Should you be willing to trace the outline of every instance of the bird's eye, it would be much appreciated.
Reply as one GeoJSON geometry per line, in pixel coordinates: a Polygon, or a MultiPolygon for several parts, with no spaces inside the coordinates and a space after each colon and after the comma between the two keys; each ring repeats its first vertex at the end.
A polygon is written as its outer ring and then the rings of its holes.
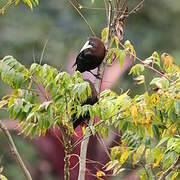
{"type": "Polygon", "coordinates": [[[94,47],[95,46],[95,42],[93,41],[89,41],[89,45],[93,46],[94,47]]]}

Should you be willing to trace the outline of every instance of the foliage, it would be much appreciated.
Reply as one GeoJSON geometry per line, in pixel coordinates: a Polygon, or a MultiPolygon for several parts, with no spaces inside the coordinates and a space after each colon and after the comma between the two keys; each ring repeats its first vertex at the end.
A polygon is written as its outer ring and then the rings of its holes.
{"type": "MultiPolygon", "coordinates": [[[[0,63],[0,73],[1,79],[13,88],[13,92],[9,95],[4,96],[0,102],[0,108],[6,107],[9,112],[9,116],[14,119],[18,119],[21,132],[32,138],[35,136],[44,135],[51,126],[59,128],[64,125],[67,128],[70,135],[74,135],[72,120],[75,115],[78,119],[78,116],[86,114],[88,110],[92,121],[95,115],[100,119],[91,129],[93,133],[98,132],[104,137],[108,137],[109,129],[113,126],[119,130],[123,135],[121,139],[121,146],[116,146],[111,148],[111,161],[106,164],[106,171],[113,170],[113,175],[117,175],[126,169],[124,166],[128,161],[134,166],[140,168],[138,175],[143,179],[149,179],[165,177],[175,179],[179,177],[179,172],[180,138],[179,134],[180,104],[180,71],[178,66],[173,63],[173,57],[167,54],[160,57],[158,53],[154,52],[150,57],[132,67],[129,74],[136,75],[135,80],[137,84],[142,84],[146,82],[145,73],[146,69],[157,70],[158,74],[164,76],[153,76],[148,87],[152,86],[155,92],[150,92],[146,91],[142,94],[131,98],[128,91],[120,95],[110,90],[106,90],[100,94],[99,102],[93,106],[87,105],[81,107],[81,102],[91,95],[90,85],[83,80],[79,72],[75,72],[71,78],[67,72],[60,72],[56,69],[46,64],[41,66],[35,63],[28,69],[11,56],[7,56],[3,58],[0,63]]],[[[136,53],[132,44],[128,40],[122,45],[123,49],[120,49],[120,43],[117,37],[113,36],[109,51],[107,55],[107,64],[111,65],[115,60],[119,60],[121,67],[127,56],[131,59],[137,60],[136,53]]],[[[38,1],[29,1],[22,1],[27,4],[32,11],[33,5],[38,5],[38,1]]],[[[107,28],[102,33],[102,40],[105,41],[107,34],[107,28]]],[[[105,176],[105,172],[98,170],[97,177],[105,176]]],[[[6,8],[2,8],[1,12],[3,15],[6,8]]],[[[8,5],[11,5],[12,1],[8,1],[8,5]]]]}
{"type": "MultiPolygon", "coordinates": [[[[109,89],[101,92],[99,101],[94,105],[85,105],[81,107],[81,103],[91,94],[89,83],[83,80],[80,72],[76,72],[71,76],[65,72],[60,72],[55,68],[46,64],[42,65],[33,63],[29,69],[19,63],[16,59],[11,56],[7,56],[2,59],[0,63],[0,73],[1,79],[13,88],[13,92],[9,95],[4,96],[0,102],[0,108],[7,107],[10,118],[18,119],[21,132],[30,137],[44,135],[51,126],[57,127],[61,129],[62,126],[67,128],[70,136],[74,134],[72,120],[74,116],[78,117],[89,112],[91,120],[97,115],[100,120],[91,129],[93,133],[98,132],[103,136],[108,137],[109,128],[113,126],[119,130],[123,135],[121,139],[121,146],[116,146],[111,148],[111,156],[112,160],[106,164],[106,171],[113,169],[113,175],[116,175],[125,170],[124,165],[128,161],[134,166],[142,166],[138,173],[142,180],[151,177],[162,177],[168,168],[170,171],[166,176],[173,178],[178,176],[178,165],[180,153],[179,145],[180,141],[179,130],[180,124],[179,120],[180,116],[180,70],[178,66],[174,64],[171,56],[167,54],[160,57],[156,51],[151,57],[145,60],[141,64],[137,64],[131,68],[130,73],[137,76],[136,79],[143,74],[147,67],[154,69],[154,65],[157,61],[157,67],[163,71],[163,76],[159,77],[152,77],[150,84],[154,89],[153,93],[146,91],[140,95],[136,95],[133,99],[129,95],[129,91],[119,95],[109,89]]],[[[123,45],[124,49],[120,49],[118,40],[114,36],[106,61],[113,60],[113,55],[110,51],[114,51],[116,58],[123,62],[120,54],[124,54],[132,57],[136,60],[136,53],[132,44],[128,41],[123,45]]],[[[105,174],[101,170],[96,173],[99,177],[105,174]]]]}
{"type": "Polygon", "coordinates": [[[12,94],[4,96],[0,102],[0,107],[7,105],[8,110],[10,118],[19,119],[19,124],[21,128],[21,132],[32,137],[38,135],[45,134],[48,129],[52,126],[58,127],[61,124],[69,128],[70,133],[74,132],[72,125],[71,120],[75,113],[78,117],[79,116],[87,111],[88,107],[80,109],[82,100],[83,102],[87,97],[91,95],[91,90],[89,84],[86,82],[84,82],[79,72],[75,72],[72,77],[65,72],[58,72],[57,69],[45,64],[41,66],[35,63],[28,69],[11,56],[6,56],[0,63],[0,75],[3,81],[9,84],[13,89],[12,94]]]}
{"type": "MultiPolygon", "coordinates": [[[[179,177],[180,163],[180,117],[180,69],[177,65],[173,64],[174,58],[166,53],[161,54],[161,59],[157,52],[154,52],[151,57],[144,60],[145,61],[140,60],[140,64],[137,64],[132,67],[129,74],[132,74],[136,76],[135,81],[139,84],[145,83],[145,72],[148,68],[163,75],[158,77],[156,73],[152,78],[148,89],[152,88],[155,92],[149,92],[146,90],[142,95],[137,95],[133,98],[130,98],[128,91],[120,95],[108,90],[101,93],[101,98],[96,106],[96,113],[101,121],[95,124],[96,131],[100,132],[102,136],[108,137],[108,132],[111,125],[118,129],[123,135],[121,139],[121,146],[116,146],[111,148],[111,160],[108,164],[107,162],[105,171],[113,170],[113,175],[117,175],[123,171],[127,162],[140,169],[138,173],[141,179],[165,178],[172,179],[179,177]]],[[[136,53],[130,44],[128,50],[126,46],[122,46],[126,49],[116,51],[115,55],[117,58],[119,51],[124,51],[128,56],[128,53],[136,59],[136,53]]],[[[111,53],[111,57],[108,57],[108,61],[113,59],[113,55],[111,53]]],[[[109,52],[113,50],[111,48],[109,52]]]]}
{"type": "Polygon", "coordinates": [[[2,174],[3,168],[4,167],[0,166],[0,179],[3,180],[7,180],[7,178],[3,175],[2,174]]]}
{"type": "Polygon", "coordinates": [[[6,4],[1,8],[0,9],[0,14],[4,15],[4,14],[8,7],[14,4],[16,6],[21,2],[22,2],[27,5],[30,9],[32,12],[33,8],[33,7],[37,6],[39,4],[39,0],[13,0],[15,1],[11,0],[6,0],[4,3],[6,4]]]}

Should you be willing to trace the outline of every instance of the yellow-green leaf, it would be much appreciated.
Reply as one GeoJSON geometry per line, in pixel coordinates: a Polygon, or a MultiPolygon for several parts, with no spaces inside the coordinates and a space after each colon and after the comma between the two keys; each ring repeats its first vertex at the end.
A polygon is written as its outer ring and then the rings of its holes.
{"type": "Polygon", "coordinates": [[[104,28],[101,34],[102,43],[103,42],[105,42],[107,37],[108,32],[108,28],[104,28]]]}
{"type": "Polygon", "coordinates": [[[123,152],[120,158],[120,163],[123,164],[124,164],[124,163],[127,159],[129,155],[129,152],[127,150],[123,152]]]}
{"type": "Polygon", "coordinates": [[[171,180],[175,180],[176,178],[179,174],[179,172],[177,172],[173,173],[173,176],[171,178],[171,180]]]}
{"type": "Polygon", "coordinates": [[[8,180],[5,176],[0,174],[0,180],[8,180]]]}
{"type": "Polygon", "coordinates": [[[29,0],[25,1],[27,2],[27,4],[31,10],[32,11],[33,10],[33,6],[31,1],[29,0]]]}
{"type": "Polygon", "coordinates": [[[8,101],[7,100],[4,100],[0,101],[0,108],[4,107],[7,103],[8,105],[8,101]]]}
{"type": "Polygon", "coordinates": [[[163,155],[162,151],[159,155],[159,156],[155,161],[153,165],[153,168],[157,167],[157,165],[158,167],[162,159],[163,155]]]}

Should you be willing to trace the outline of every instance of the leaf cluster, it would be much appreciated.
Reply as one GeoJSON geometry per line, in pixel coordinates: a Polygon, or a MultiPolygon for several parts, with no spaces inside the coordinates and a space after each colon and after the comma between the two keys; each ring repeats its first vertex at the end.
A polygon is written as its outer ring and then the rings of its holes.
{"type": "Polygon", "coordinates": [[[29,7],[31,11],[33,11],[33,7],[35,7],[39,5],[39,0],[13,0],[15,1],[11,0],[6,0],[5,3],[5,5],[0,8],[0,14],[4,15],[5,11],[6,13],[7,8],[13,5],[17,6],[20,2],[22,2],[29,7]]]}
{"type": "Polygon", "coordinates": [[[81,107],[82,102],[86,100],[91,94],[91,89],[88,82],[84,81],[80,73],[76,72],[70,77],[69,73],[63,72],[59,72],[57,69],[45,64],[42,66],[35,63],[28,69],[11,56],[7,56],[2,60],[0,62],[0,73],[1,79],[14,89],[11,94],[4,96],[0,102],[0,108],[7,107],[9,114],[10,118],[17,119],[19,120],[20,131],[26,135],[30,135],[30,137],[34,137],[36,135],[44,135],[51,126],[58,127],[65,126],[69,129],[69,133],[73,134],[74,132],[72,124],[72,120],[74,116],[78,118],[80,115],[84,115],[91,107],[90,105],[81,107]]]}
{"type": "MultiPolygon", "coordinates": [[[[108,132],[110,127],[113,126],[119,130],[123,135],[121,139],[121,146],[116,146],[111,149],[111,161],[106,164],[106,171],[113,170],[113,175],[117,175],[123,171],[127,162],[133,164],[131,165],[140,167],[138,174],[141,179],[149,179],[165,177],[175,179],[179,177],[179,165],[180,151],[179,147],[180,137],[180,81],[180,70],[178,66],[172,63],[172,59],[168,57],[166,61],[156,53],[153,53],[152,57],[148,59],[148,63],[151,63],[151,67],[155,64],[163,70],[163,76],[159,77],[156,75],[152,79],[149,85],[154,91],[153,93],[146,91],[142,95],[137,95],[133,98],[128,97],[128,92],[118,95],[108,89],[101,94],[103,97],[97,105],[100,112],[97,113],[101,121],[95,125],[97,130],[104,136],[108,137],[108,132]],[[175,162],[179,163],[174,164],[175,162]]],[[[130,73],[139,77],[142,75],[144,76],[143,84],[145,80],[144,72],[146,69],[147,58],[144,63],[137,64],[131,68],[130,73]]]]}

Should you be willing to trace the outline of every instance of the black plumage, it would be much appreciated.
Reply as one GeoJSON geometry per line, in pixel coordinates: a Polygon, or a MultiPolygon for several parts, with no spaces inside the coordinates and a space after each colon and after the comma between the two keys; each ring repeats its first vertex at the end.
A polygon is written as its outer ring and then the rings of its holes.
{"type": "Polygon", "coordinates": [[[76,70],[80,71],[82,73],[86,71],[88,71],[94,75],[90,70],[92,70],[98,67],[102,62],[105,56],[106,51],[103,42],[99,38],[95,36],[91,36],[87,42],[85,44],[81,50],[78,56],[77,57],[75,62],[73,66],[77,65],[77,66],[76,70]]]}
{"type": "MultiPolygon", "coordinates": [[[[87,98],[84,102],[81,103],[81,106],[88,105],[93,105],[98,102],[97,92],[94,86],[94,85],[90,80],[86,79],[85,81],[89,82],[89,84],[91,88],[92,96],[88,97],[87,98]]],[[[87,120],[87,122],[89,121],[90,117],[89,112],[87,112],[84,116],[80,116],[77,120],[76,115],[75,113],[73,119],[72,117],[73,123],[74,130],[78,125],[85,123],[83,122],[87,120]]]]}
{"type": "MultiPolygon", "coordinates": [[[[80,125],[80,124],[84,122],[84,120],[89,120],[90,116],[89,117],[89,112],[88,112],[83,116],[81,116],[77,119],[74,118],[73,123],[73,128],[76,129],[76,127],[80,125]]],[[[88,105],[94,105],[97,101],[98,103],[98,99],[97,96],[92,96],[94,97],[89,97],[85,100],[87,101],[84,101],[81,105],[81,106],[88,105]]]]}

